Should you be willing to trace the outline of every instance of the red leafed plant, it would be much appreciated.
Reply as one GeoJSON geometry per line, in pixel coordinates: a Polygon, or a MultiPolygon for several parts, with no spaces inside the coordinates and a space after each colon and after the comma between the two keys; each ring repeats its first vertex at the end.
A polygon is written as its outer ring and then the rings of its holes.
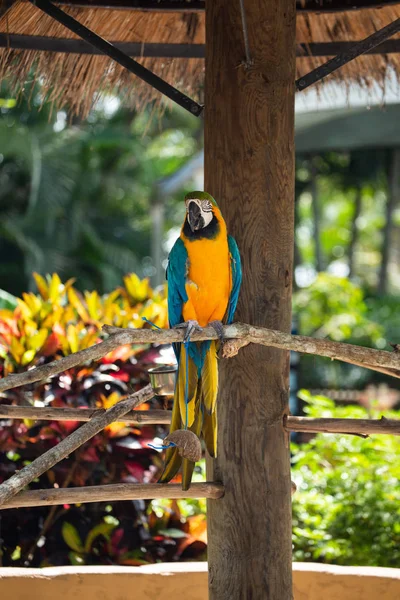
{"type": "MultiPolygon", "coordinates": [[[[201,501],[157,502],[131,501],[8,510],[0,515],[0,564],[4,566],[39,566],[73,564],[104,564],[137,565],[149,562],[203,558],[206,547],[205,506],[201,501]]],[[[0,309],[0,377],[45,363],[85,348],[102,340],[101,327],[106,324],[124,327],[150,327],[143,317],[160,327],[167,327],[166,288],[152,290],[147,279],[141,280],[134,274],[126,275],[123,286],[102,297],[94,291],[81,294],[73,286],[73,279],[63,283],[57,274],[45,277],[34,274],[39,294],[27,293],[16,299],[16,309],[0,309]]],[[[94,407],[108,408],[148,382],[148,368],[161,361],[160,348],[128,345],[117,349],[97,362],[78,366],[48,380],[8,391],[0,397],[0,404],[85,408],[94,407]]],[[[162,466],[162,455],[148,447],[149,443],[165,434],[162,426],[137,427],[127,423],[113,423],[74,453],[31,484],[31,488],[79,486],[124,482],[156,482],[162,466]]],[[[14,420],[0,419],[0,483],[79,427],[79,422],[14,420]]],[[[139,409],[162,407],[158,399],[139,409]]]]}

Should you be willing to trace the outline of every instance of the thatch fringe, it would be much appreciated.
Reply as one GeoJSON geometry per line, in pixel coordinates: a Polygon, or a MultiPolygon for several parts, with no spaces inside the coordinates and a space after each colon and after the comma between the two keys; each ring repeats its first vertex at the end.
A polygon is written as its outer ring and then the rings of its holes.
{"type": "MultiPolygon", "coordinates": [[[[16,89],[26,80],[35,65],[43,81],[45,93],[58,109],[68,105],[70,112],[85,116],[98,96],[117,90],[129,105],[140,109],[154,99],[159,105],[165,101],[161,95],[106,57],[98,56],[0,49],[0,79],[6,78],[16,89]]],[[[145,43],[187,43],[205,44],[204,14],[154,13],[136,11],[80,8],[63,9],[99,34],[109,40],[145,43]]],[[[379,9],[330,14],[302,14],[297,17],[297,41],[301,43],[342,41],[354,41],[362,39],[400,17],[400,4],[379,9]]],[[[67,38],[76,38],[72,33],[27,2],[19,0],[0,21],[0,33],[67,38]]],[[[165,59],[143,58],[140,62],[186,94],[201,102],[204,77],[204,62],[199,59],[165,59]]],[[[335,73],[334,77],[348,85],[355,82],[366,88],[377,82],[383,90],[388,72],[400,79],[400,55],[370,55],[358,58],[335,73]]],[[[302,57],[297,59],[297,77],[302,76],[323,62],[324,58],[302,57]]]]}

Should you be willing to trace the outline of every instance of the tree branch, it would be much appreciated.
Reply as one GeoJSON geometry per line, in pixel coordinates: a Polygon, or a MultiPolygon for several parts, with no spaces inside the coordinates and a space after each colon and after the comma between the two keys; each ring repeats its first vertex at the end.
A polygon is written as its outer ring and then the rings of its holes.
{"type": "Polygon", "coordinates": [[[316,433],[330,433],[351,434],[366,437],[372,434],[400,435],[400,420],[387,419],[384,417],[375,420],[371,419],[330,418],[312,418],[292,416],[288,416],[284,418],[284,426],[289,431],[316,433]]]}
{"type": "MultiPolygon", "coordinates": [[[[381,434],[400,435],[400,420],[391,420],[384,417],[380,419],[320,418],[313,418],[293,416],[286,416],[284,422],[285,428],[289,431],[302,431],[312,433],[331,433],[352,434],[367,437],[371,434],[381,434]]],[[[89,421],[94,417],[105,413],[105,409],[87,409],[26,407],[0,406],[0,418],[5,417],[13,419],[30,419],[64,421],[89,421]]],[[[147,411],[133,411],[123,416],[120,421],[137,425],[162,424],[170,424],[172,412],[168,410],[149,410],[147,411]]]]}
{"type": "MultiPolygon", "coordinates": [[[[394,377],[400,377],[400,354],[353,345],[345,343],[290,334],[244,324],[237,323],[224,327],[224,336],[228,341],[233,339],[241,341],[234,343],[239,347],[252,343],[308,354],[321,356],[350,363],[355,365],[385,373],[394,377]]],[[[44,380],[52,376],[83,363],[101,358],[119,346],[130,344],[169,344],[175,342],[183,342],[183,330],[169,329],[156,330],[148,329],[122,329],[104,325],[103,331],[111,336],[108,339],[91,347],[47,364],[27,371],[23,373],[13,374],[0,380],[0,392],[31,383],[44,380]]],[[[202,341],[212,339],[218,339],[215,330],[211,327],[206,327],[200,332],[195,332],[192,336],[192,341],[202,341]]]]}
{"type": "MultiPolygon", "coordinates": [[[[0,418],[17,419],[44,420],[88,422],[93,418],[105,413],[107,409],[88,409],[40,407],[10,406],[0,404],[0,418]]],[[[170,411],[161,410],[139,411],[133,411],[123,416],[120,422],[129,423],[135,425],[166,424],[170,424],[171,418],[170,411]]]]}
{"type": "Polygon", "coordinates": [[[11,508],[69,504],[125,500],[147,500],[168,498],[172,499],[187,498],[208,498],[217,499],[223,497],[224,489],[221,483],[205,482],[192,483],[189,490],[183,492],[181,484],[134,484],[125,483],[71,488],[56,488],[24,491],[20,493],[1,505],[0,510],[11,508]]]}
{"type": "Polygon", "coordinates": [[[130,396],[126,399],[116,404],[105,412],[98,415],[65,438],[56,446],[52,448],[36,459],[30,464],[26,466],[0,485],[0,506],[1,506],[31,482],[53,466],[68,456],[83,444],[93,437],[111,423],[117,420],[135,407],[152,398],[154,393],[150,385],[148,385],[130,396]]]}

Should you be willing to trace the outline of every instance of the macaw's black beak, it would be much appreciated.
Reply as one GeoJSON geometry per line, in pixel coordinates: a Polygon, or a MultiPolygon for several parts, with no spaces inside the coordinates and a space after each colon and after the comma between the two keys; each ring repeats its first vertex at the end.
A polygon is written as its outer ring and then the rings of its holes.
{"type": "Polygon", "coordinates": [[[190,202],[188,209],[188,219],[189,225],[192,231],[193,232],[198,230],[204,227],[204,220],[202,216],[200,207],[194,202],[190,202]]]}

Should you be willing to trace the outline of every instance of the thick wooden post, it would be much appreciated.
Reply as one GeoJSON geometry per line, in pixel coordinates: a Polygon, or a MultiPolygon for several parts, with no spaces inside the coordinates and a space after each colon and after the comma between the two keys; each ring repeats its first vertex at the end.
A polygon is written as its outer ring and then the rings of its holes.
{"type": "MultiPolygon", "coordinates": [[[[205,187],[218,201],[232,234],[236,237],[242,257],[244,277],[236,320],[290,332],[294,218],[294,91],[295,69],[295,0],[244,0],[253,65],[249,69],[240,64],[245,56],[239,0],[208,0],[206,8],[205,178],[205,187]]],[[[288,439],[281,424],[288,405],[289,381],[289,353],[255,346],[242,349],[237,357],[221,363],[218,407],[219,429],[218,458],[213,462],[214,478],[223,482],[226,490],[224,498],[208,503],[209,575],[210,600],[290,600],[292,596],[291,560],[291,487],[288,439]]]]}

